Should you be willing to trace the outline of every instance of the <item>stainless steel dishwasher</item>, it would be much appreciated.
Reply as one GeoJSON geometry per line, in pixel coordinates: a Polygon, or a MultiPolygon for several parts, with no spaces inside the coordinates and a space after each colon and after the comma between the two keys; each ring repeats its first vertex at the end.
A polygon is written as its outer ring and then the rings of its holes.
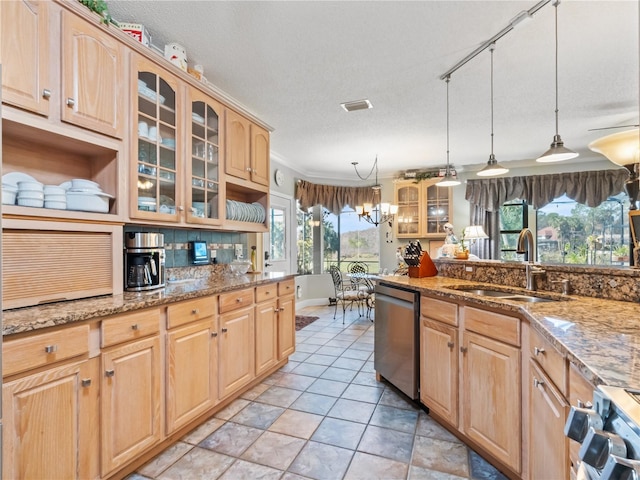
{"type": "Polygon", "coordinates": [[[419,305],[418,292],[387,284],[379,283],[375,288],[375,323],[374,346],[374,367],[377,373],[413,400],[418,399],[419,371],[419,340],[418,327],[419,305]]]}

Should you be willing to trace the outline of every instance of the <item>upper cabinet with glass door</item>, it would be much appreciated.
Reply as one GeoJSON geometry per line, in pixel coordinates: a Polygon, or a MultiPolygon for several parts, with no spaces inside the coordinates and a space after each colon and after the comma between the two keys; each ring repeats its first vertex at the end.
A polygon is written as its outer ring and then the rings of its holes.
{"type": "Polygon", "coordinates": [[[400,180],[395,183],[395,199],[399,208],[395,222],[396,228],[396,237],[401,238],[429,238],[433,239],[446,237],[442,226],[451,219],[451,195],[450,188],[437,187],[438,178],[424,180],[418,183],[412,180],[400,180]]]}
{"type": "Polygon", "coordinates": [[[190,94],[191,116],[188,120],[191,149],[191,160],[188,164],[187,206],[186,215],[187,222],[218,225],[222,220],[222,206],[223,192],[220,183],[220,152],[222,148],[220,130],[222,111],[222,106],[207,96],[195,89],[189,89],[190,94]]]}
{"type": "Polygon", "coordinates": [[[133,135],[132,148],[132,157],[137,158],[137,162],[131,162],[135,170],[132,174],[133,181],[130,209],[130,215],[135,218],[176,222],[180,221],[181,212],[184,208],[181,203],[181,159],[180,155],[181,145],[179,122],[178,85],[176,79],[153,63],[139,57],[135,57],[134,64],[137,86],[133,104],[136,108],[135,124],[137,129],[137,135],[133,135]]]}

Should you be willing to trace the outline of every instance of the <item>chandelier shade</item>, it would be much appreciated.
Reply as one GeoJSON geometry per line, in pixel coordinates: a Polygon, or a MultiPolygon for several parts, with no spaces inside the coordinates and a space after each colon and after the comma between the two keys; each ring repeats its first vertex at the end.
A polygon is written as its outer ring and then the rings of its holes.
{"type": "Polygon", "coordinates": [[[376,157],[372,169],[367,176],[363,176],[358,172],[357,167],[358,162],[352,162],[357,175],[361,180],[367,180],[375,170],[375,184],[371,187],[372,191],[372,202],[365,202],[361,205],[356,205],[355,210],[361,220],[364,220],[377,227],[379,224],[387,223],[391,226],[394,218],[398,211],[398,205],[388,203],[381,201],[381,186],[378,181],[378,158],[376,157]]]}
{"type": "Polygon", "coordinates": [[[591,142],[588,146],[590,150],[603,155],[613,163],[623,166],[638,163],[640,162],[640,128],[633,129],[608,135],[591,142]]]}

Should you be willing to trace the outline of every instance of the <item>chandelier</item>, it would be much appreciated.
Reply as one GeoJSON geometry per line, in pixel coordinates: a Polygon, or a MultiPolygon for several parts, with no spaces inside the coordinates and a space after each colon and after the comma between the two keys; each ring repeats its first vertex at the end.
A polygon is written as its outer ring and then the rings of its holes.
{"type": "Polygon", "coordinates": [[[395,215],[398,211],[398,206],[387,202],[381,202],[381,186],[378,181],[378,162],[377,155],[369,175],[363,176],[358,172],[357,167],[358,162],[351,162],[358,177],[363,180],[367,180],[375,170],[375,184],[371,187],[373,191],[373,203],[363,203],[363,205],[356,205],[355,210],[359,217],[359,219],[363,219],[377,227],[379,224],[388,223],[391,227],[395,215]]]}

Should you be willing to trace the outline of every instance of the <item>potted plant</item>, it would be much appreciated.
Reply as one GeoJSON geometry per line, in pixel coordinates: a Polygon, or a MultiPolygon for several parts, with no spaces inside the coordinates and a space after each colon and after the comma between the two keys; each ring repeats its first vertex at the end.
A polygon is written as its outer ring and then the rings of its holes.
{"type": "Polygon", "coordinates": [[[455,257],[458,259],[468,259],[469,257],[469,250],[466,244],[465,243],[465,230],[463,229],[461,233],[460,241],[457,248],[455,253],[455,257]]]}

